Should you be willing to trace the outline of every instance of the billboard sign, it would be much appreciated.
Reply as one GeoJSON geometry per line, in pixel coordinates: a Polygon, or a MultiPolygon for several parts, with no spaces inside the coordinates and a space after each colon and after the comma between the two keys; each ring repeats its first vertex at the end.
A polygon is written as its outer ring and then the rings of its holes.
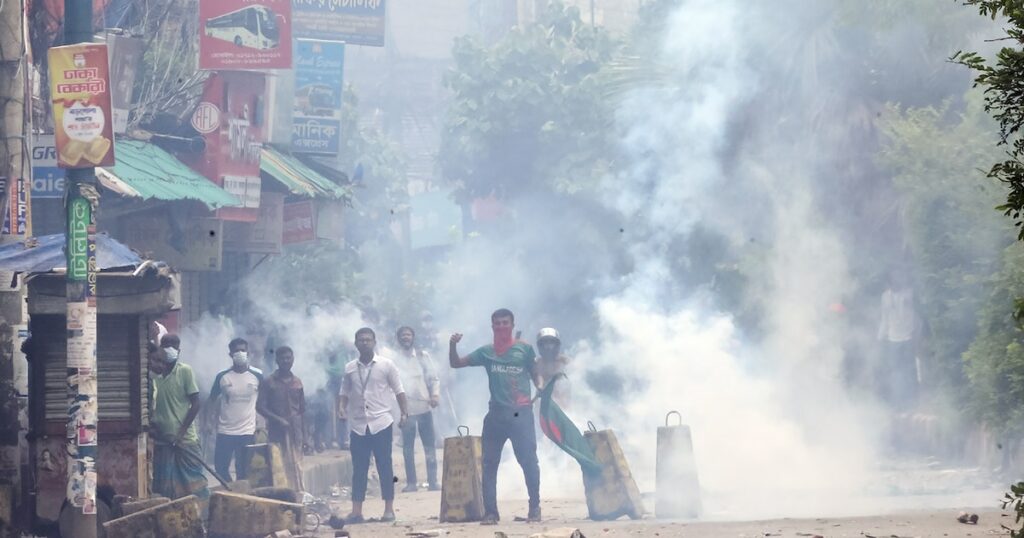
{"type": "Polygon", "coordinates": [[[31,158],[32,175],[31,198],[36,199],[59,199],[63,197],[65,185],[66,174],[64,170],[58,167],[54,135],[50,134],[35,134],[33,138],[33,142],[31,158]]]}
{"type": "Polygon", "coordinates": [[[124,134],[127,130],[129,113],[134,103],[134,84],[145,50],[145,42],[140,38],[121,35],[110,34],[106,37],[110,48],[110,70],[113,130],[117,134],[124,134]]]}
{"type": "Polygon", "coordinates": [[[217,218],[231,221],[256,222],[259,214],[261,180],[260,175],[260,157],[264,139],[266,75],[257,72],[223,71],[212,74],[206,81],[203,94],[191,118],[191,126],[204,137],[205,149],[202,154],[185,155],[183,160],[206,178],[242,199],[243,206],[216,209],[217,218]]]}
{"type": "Polygon", "coordinates": [[[292,67],[291,0],[199,0],[200,39],[199,56],[200,69],[215,70],[252,70],[285,69],[292,67]]]}
{"type": "Polygon", "coordinates": [[[4,219],[0,234],[7,235],[30,235],[29,229],[30,217],[28,192],[29,188],[27,180],[19,178],[13,180],[8,178],[4,180],[4,188],[8,191],[7,206],[4,210],[4,219]],[[12,229],[12,220],[14,224],[12,229]]]}
{"type": "Polygon", "coordinates": [[[108,66],[107,45],[85,43],[49,48],[48,54],[58,165],[63,168],[85,168],[114,165],[113,125],[108,66]]]}
{"type": "Polygon", "coordinates": [[[293,5],[294,29],[295,36],[301,38],[342,41],[352,45],[385,46],[385,23],[386,7],[385,0],[292,0],[293,5]]]}
{"type": "Polygon", "coordinates": [[[308,242],[316,239],[316,223],[314,218],[316,214],[313,200],[285,204],[283,210],[283,244],[292,244],[308,242]]]}
{"type": "Polygon", "coordinates": [[[295,65],[295,94],[291,140],[291,148],[293,152],[335,155],[339,152],[341,135],[341,117],[345,44],[340,42],[299,39],[296,46],[295,65]]]}

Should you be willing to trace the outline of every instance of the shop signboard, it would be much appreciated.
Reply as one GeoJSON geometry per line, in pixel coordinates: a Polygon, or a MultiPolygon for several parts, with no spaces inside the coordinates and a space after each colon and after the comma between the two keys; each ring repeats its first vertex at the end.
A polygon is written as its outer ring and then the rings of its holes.
{"type": "Polygon", "coordinates": [[[385,46],[386,0],[292,0],[293,6],[292,11],[294,19],[294,33],[297,38],[304,38],[343,41],[351,45],[385,46]]]}
{"type": "Polygon", "coordinates": [[[292,152],[335,155],[339,152],[341,140],[341,118],[345,43],[339,42],[298,39],[296,46],[295,79],[295,92],[291,140],[292,152]]]}

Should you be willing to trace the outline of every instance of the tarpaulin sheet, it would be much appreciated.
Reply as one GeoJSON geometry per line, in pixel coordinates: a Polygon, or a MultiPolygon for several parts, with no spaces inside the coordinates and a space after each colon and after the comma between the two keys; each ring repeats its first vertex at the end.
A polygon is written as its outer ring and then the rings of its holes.
{"type": "MultiPolygon", "coordinates": [[[[66,259],[64,251],[65,234],[55,234],[29,239],[30,243],[34,242],[34,246],[26,248],[26,241],[0,246],[0,271],[42,273],[66,269],[66,259]]],[[[96,235],[97,255],[97,265],[99,270],[122,268],[134,268],[142,263],[142,259],[134,251],[105,234],[101,233],[96,235]]]]}

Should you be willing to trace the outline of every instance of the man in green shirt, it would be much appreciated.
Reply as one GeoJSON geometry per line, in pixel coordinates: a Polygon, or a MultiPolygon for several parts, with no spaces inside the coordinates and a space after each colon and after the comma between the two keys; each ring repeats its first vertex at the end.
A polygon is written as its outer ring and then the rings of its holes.
{"type": "Polygon", "coordinates": [[[452,369],[478,365],[487,369],[490,394],[489,410],[484,420],[482,435],[483,497],[485,514],[481,524],[492,525],[500,520],[496,499],[496,478],[503,448],[507,440],[511,440],[514,454],[524,473],[529,497],[528,522],[538,522],[541,518],[539,499],[539,467],[532,405],[531,384],[541,386],[536,367],[535,352],[529,344],[513,338],[514,314],[506,309],[499,309],[492,314],[493,344],[478,348],[468,356],[460,357],[457,350],[462,334],[453,334],[450,340],[449,359],[452,369]]]}
{"type": "Polygon", "coordinates": [[[151,421],[151,435],[154,441],[154,472],[153,491],[172,500],[193,494],[204,500],[209,496],[208,484],[203,472],[202,457],[194,422],[200,408],[199,390],[191,367],[178,361],[181,340],[175,335],[164,335],[159,346],[151,344],[148,348],[149,367],[152,373],[154,406],[151,421]]]}

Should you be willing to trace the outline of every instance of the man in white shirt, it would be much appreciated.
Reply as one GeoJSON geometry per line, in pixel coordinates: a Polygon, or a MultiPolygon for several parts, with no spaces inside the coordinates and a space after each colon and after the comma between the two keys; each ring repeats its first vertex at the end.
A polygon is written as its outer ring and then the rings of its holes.
{"type": "Polygon", "coordinates": [[[366,494],[370,454],[374,457],[380,481],[382,498],[386,503],[381,521],[390,522],[395,520],[393,503],[394,497],[394,477],[392,465],[392,453],[393,417],[391,411],[392,402],[397,398],[401,413],[399,423],[400,428],[404,426],[408,417],[407,401],[396,365],[389,359],[375,355],[376,340],[374,330],[363,327],[356,332],[355,345],[359,353],[359,359],[347,362],[340,392],[339,415],[347,419],[351,434],[350,450],[353,467],[352,490],[352,511],[345,520],[350,524],[363,522],[362,507],[366,494]]]}
{"type": "Polygon", "coordinates": [[[256,402],[263,376],[260,370],[249,365],[247,340],[236,338],[229,343],[229,353],[232,360],[232,367],[219,373],[215,379],[210,392],[209,405],[219,401],[219,406],[207,405],[211,409],[218,409],[216,419],[217,434],[214,457],[216,471],[225,480],[231,480],[229,469],[233,457],[235,461],[235,480],[243,480],[247,478],[248,462],[248,446],[253,444],[256,425],[256,402]]]}
{"type": "Polygon", "coordinates": [[[396,335],[399,345],[399,352],[396,357],[395,362],[399,369],[408,404],[409,419],[402,429],[402,444],[407,484],[402,492],[414,492],[418,489],[415,460],[415,440],[418,431],[424,449],[428,486],[431,491],[438,491],[435,434],[432,410],[440,404],[440,388],[438,378],[428,353],[415,345],[415,333],[411,327],[403,326],[397,330],[396,335]]]}
{"type": "Polygon", "coordinates": [[[885,397],[893,407],[899,410],[906,410],[913,406],[918,388],[918,378],[915,342],[919,327],[913,290],[903,273],[894,271],[890,278],[890,285],[883,293],[881,299],[878,338],[882,347],[883,363],[879,365],[882,390],[885,397]]]}

